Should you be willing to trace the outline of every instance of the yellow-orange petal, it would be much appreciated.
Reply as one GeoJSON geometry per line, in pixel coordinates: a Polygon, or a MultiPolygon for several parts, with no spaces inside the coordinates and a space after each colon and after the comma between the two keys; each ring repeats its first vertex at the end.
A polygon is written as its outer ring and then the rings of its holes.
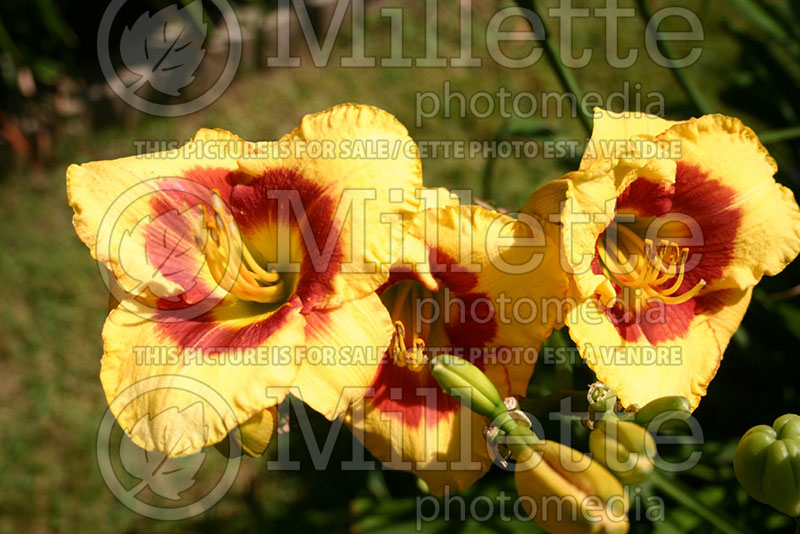
{"type": "Polygon", "coordinates": [[[120,425],[137,445],[148,450],[158,450],[169,455],[190,454],[224,439],[231,430],[279,402],[286,393],[298,371],[298,364],[277,349],[304,345],[306,321],[300,312],[301,304],[294,299],[273,311],[253,315],[244,303],[223,304],[211,312],[190,320],[160,322],[159,313],[134,301],[118,307],[110,313],[103,330],[104,348],[100,377],[110,407],[120,425]]]}
{"type": "Polygon", "coordinates": [[[321,248],[326,238],[334,237],[337,241],[336,255],[327,267],[325,280],[326,290],[315,297],[317,307],[334,307],[347,300],[360,297],[375,290],[387,280],[390,267],[398,260],[404,233],[403,221],[423,207],[419,195],[422,185],[421,164],[416,146],[403,125],[392,115],[375,107],[355,104],[342,104],[325,111],[304,117],[300,126],[276,142],[259,144],[257,155],[239,160],[240,170],[256,179],[283,170],[291,171],[319,188],[317,199],[301,207],[307,212],[312,212],[324,204],[331,213],[331,222],[319,230],[326,234],[317,236],[318,243],[305,243],[321,248]]]}
{"type": "Polygon", "coordinates": [[[717,371],[728,343],[740,324],[751,298],[752,290],[727,289],[704,294],[680,305],[654,307],[646,311],[637,319],[626,320],[612,314],[594,299],[585,300],[568,318],[569,332],[587,363],[595,372],[599,380],[613,388],[624,405],[634,404],[642,406],[655,399],[666,396],[685,396],[690,402],[692,409],[696,408],[717,371]]]}
{"type": "Polygon", "coordinates": [[[301,366],[293,383],[299,396],[307,404],[331,420],[343,415],[352,403],[362,398],[374,379],[380,362],[391,338],[392,322],[388,312],[377,295],[373,293],[359,299],[346,302],[339,308],[313,311],[306,316],[307,324],[305,328],[306,344],[302,349],[301,366]]]}

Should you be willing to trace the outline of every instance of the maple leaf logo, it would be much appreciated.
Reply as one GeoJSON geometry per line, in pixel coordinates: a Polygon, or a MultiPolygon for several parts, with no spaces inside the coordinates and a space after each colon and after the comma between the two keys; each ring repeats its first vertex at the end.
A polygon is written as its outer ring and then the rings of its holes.
{"type": "Polygon", "coordinates": [[[161,93],[172,96],[180,96],[183,89],[195,80],[195,74],[207,51],[202,48],[207,36],[207,24],[203,20],[202,0],[196,0],[180,9],[175,5],[171,5],[151,15],[147,12],[143,13],[133,25],[124,29],[120,40],[120,51],[122,60],[127,68],[140,77],[127,91],[134,92],[147,83],[161,93]]]}
{"type": "Polygon", "coordinates": [[[139,220],[132,230],[125,230],[120,239],[118,256],[120,265],[136,287],[125,288],[129,294],[140,295],[147,289],[159,298],[170,298],[190,291],[197,282],[188,282],[195,279],[202,267],[202,262],[190,261],[192,252],[203,248],[208,237],[207,231],[195,235],[195,226],[192,221],[202,220],[203,212],[201,203],[181,211],[174,209],[163,212],[153,219],[148,215],[139,220]],[[144,247],[136,245],[144,242],[144,247]]]}
{"type": "MultiPolygon", "coordinates": [[[[147,488],[160,497],[174,501],[181,501],[181,494],[191,488],[195,483],[194,477],[203,465],[206,453],[202,451],[189,456],[175,457],[187,448],[183,433],[168,434],[170,441],[167,445],[169,453],[165,454],[159,451],[148,451],[137,446],[127,436],[123,436],[119,451],[122,467],[131,475],[141,481],[129,491],[131,495],[135,495],[147,488]]],[[[130,433],[137,434],[145,432],[141,427],[148,429],[161,427],[159,420],[175,421],[176,417],[188,420],[203,421],[203,403],[199,401],[180,411],[176,408],[170,408],[151,418],[147,414],[137,421],[130,433]]]]}

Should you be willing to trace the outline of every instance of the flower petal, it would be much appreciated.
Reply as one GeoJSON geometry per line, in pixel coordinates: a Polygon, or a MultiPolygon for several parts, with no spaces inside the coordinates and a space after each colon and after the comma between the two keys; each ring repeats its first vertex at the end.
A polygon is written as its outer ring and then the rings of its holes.
{"type": "Polygon", "coordinates": [[[294,383],[304,402],[331,420],[343,415],[352,403],[361,398],[375,378],[381,360],[391,338],[392,322],[388,312],[377,295],[373,293],[362,298],[344,303],[341,307],[330,310],[316,310],[307,315],[305,355],[294,383]]]}
{"type": "Polygon", "coordinates": [[[706,294],[678,305],[669,305],[644,311],[639,318],[618,317],[598,303],[596,299],[588,299],[569,315],[569,332],[587,363],[596,373],[599,380],[614,389],[623,404],[643,406],[652,400],[665,396],[681,395],[688,399],[693,409],[699,404],[718,368],[729,340],[740,324],[751,298],[752,290],[727,289],[706,294]]]}
{"type": "Polygon", "coordinates": [[[240,452],[255,458],[262,456],[265,452],[275,433],[278,424],[279,416],[277,407],[270,407],[255,414],[228,435],[228,439],[219,442],[214,445],[224,456],[231,457],[240,452]],[[231,447],[231,439],[237,443],[238,447],[231,447]]]}
{"type": "Polygon", "coordinates": [[[322,253],[320,265],[315,268],[316,285],[324,289],[306,307],[334,307],[349,299],[361,297],[375,290],[388,279],[390,267],[398,258],[403,237],[402,221],[404,215],[416,213],[421,207],[420,192],[422,188],[421,167],[417,148],[404,126],[389,113],[370,106],[344,104],[304,118],[300,127],[278,141],[259,145],[258,157],[243,158],[239,163],[241,170],[257,179],[278,172],[291,172],[314,186],[315,195],[301,205],[302,213],[295,215],[303,226],[311,228],[314,239],[306,241],[307,253],[318,259],[322,253]],[[327,239],[336,239],[335,246],[327,251],[324,247],[327,239]]]}
{"type": "MultiPolygon", "coordinates": [[[[464,490],[482,476],[492,465],[481,430],[487,423],[484,418],[473,413],[456,400],[443,392],[427,367],[417,371],[396,365],[387,355],[380,367],[374,386],[374,393],[354,404],[345,419],[355,435],[371,453],[387,467],[416,474],[426,482],[432,495],[443,495],[446,487],[451,491],[464,490]]],[[[508,396],[508,385],[499,384],[501,393],[508,396]]]]}
{"type": "Polygon", "coordinates": [[[621,145],[627,144],[630,139],[640,136],[655,136],[665,131],[678,122],[667,120],[657,116],[639,112],[631,112],[617,113],[599,108],[594,108],[593,127],[591,138],[581,161],[580,169],[585,170],[599,160],[612,158],[621,145]]]}
{"type": "MultiPolygon", "coordinates": [[[[243,452],[252,457],[258,457],[264,454],[274,434],[278,424],[278,414],[277,407],[272,407],[263,410],[255,414],[239,426],[239,438],[241,446],[243,452]]],[[[231,434],[236,436],[236,431],[231,434]]]]}
{"type": "Polygon", "coordinates": [[[174,444],[179,441],[185,444],[179,454],[190,454],[224,439],[228,432],[260,412],[277,404],[291,385],[299,368],[292,358],[284,358],[275,348],[303,345],[306,321],[301,314],[299,300],[293,299],[275,310],[257,313],[245,303],[224,304],[193,320],[159,322],[159,313],[134,301],[114,309],[107,319],[103,333],[105,354],[102,360],[100,377],[111,409],[120,425],[138,445],[148,450],[158,450],[168,454],[175,454],[174,444]],[[202,410],[188,409],[201,402],[202,410]],[[276,388],[268,397],[267,387],[276,388]]]}
{"type": "Polygon", "coordinates": [[[728,287],[746,288],[756,284],[763,275],[774,275],[783,270],[800,252],[800,210],[792,192],[772,178],[778,167],[752,131],[737,119],[718,115],[710,115],[675,125],[659,136],[660,140],[680,143],[681,153],[680,162],[687,177],[685,186],[676,185],[673,209],[707,221],[706,226],[701,228],[708,235],[705,247],[710,254],[718,253],[714,259],[722,271],[716,276],[706,275],[712,289],[728,287]],[[713,242],[717,228],[713,227],[714,221],[719,226],[725,226],[736,230],[726,238],[727,243],[713,242]],[[725,246],[729,249],[727,261],[723,261],[722,255],[718,250],[725,246]]]}
{"type": "Polygon", "coordinates": [[[148,291],[158,297],[185,297],[195,302],[211,293],[217,284],[203,268],[205,259],[196,243],[195,226],[201,215],[203,205],[209,208],[211,191],[216,190],[226,197],[230,189],[229,178],[237,168],[237,160],[252,149],[251,144],[227,131],[202,129],[186,144],[174,150],[70,166],[67,171],[67,193],[74,212],[73,223],[80,239],[89,247],[93,257],[110,268],[123,293],[116,296],[119,301],[129,293],[139,297],[148,291]]]}
{"type": "Polygon", "coordinates": [[[431,251],[431,270],[442,291],[447,291],[443,301],[451,303],[447,311],[445,328],[452,346],[464,349],[460,356],[471,357],[475,348],[492,347],[496,349],[482,366],[487,368],[494,365],[507,368],[513,394],[524,395],[536,358],[531,355],[550,334],[556,325],[563,324],[568,280],[561,266],[557,243],[546,233],[547,221],[543,224],[534,218],[523,214],[519,220],[478,206],[463,206],[427,211],[428,227],[436,229],[427,240],[431,251]]]}

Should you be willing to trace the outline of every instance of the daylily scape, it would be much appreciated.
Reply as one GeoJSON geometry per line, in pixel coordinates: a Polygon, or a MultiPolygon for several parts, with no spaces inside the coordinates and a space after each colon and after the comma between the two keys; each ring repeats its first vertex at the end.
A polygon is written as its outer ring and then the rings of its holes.
{"type": "MultiPolygon", "coordinates": [[[[575,498],[572,515],[589,513],[582,500],[595,495],[603,502],[599,516],[554,520],[527,504],[526,514],[552,532],[626,532],[628,501],[602,454],[593,460],[564,445],[535,436],[516,406],[525,401],[541,348],[555,330],[564,328],[613,401],[595,409],[596,419],[623,419],[666,398],[680,399],[693,411],[707,391],[761,277],[781,272],[800,253],[800,211],[792,193],[775,181],[776,164],[753,132],[736,119],[715,114],[676,122],[652,116],[595,111],[594,130],[578,169],[535,190],[518,214],[495,210],[423,182],[422,162],[407,129],[388,112],[366,105],[344,104],[303,118],[299,126],[276,141],[250,142],[223,130],[202,129],[180,149],[69,166],[66,185],[76,232],[101,267],[111,293],[110,310],[104,326],[100,381],[119,425],[139,447],[172,456],[190,455],[232,437],[251,455],[263,455],[278,426],[278,407],[290,393],[330,420],[343,420],[366,449],[387,467],[416,474],[434,496],[468,488],[495,464],[514,464],[520,496],[575,498]],[[230,408],[224,415],[176,383],[180,378],[212,388],[230,408]],[[455,377],[491,398],[486,409],[442,375],[455,377]],[[587,467],[574,473],[556,464],[574,452],[587,467]],[[496,454],[497,434],[524,440],[496,454]],[[465,371],[432,372],[465,361],[465,371]],[[132,401],[122,406],[113,400],[133,390],[132,401]]],[[[625,449],[652,452],[650,434],[626,420],[618,427],[645,440],[641,446],[626,440],[625,449]]],[[[586,423],[616,448],[615,423],[594,424],[586,423]]]]}

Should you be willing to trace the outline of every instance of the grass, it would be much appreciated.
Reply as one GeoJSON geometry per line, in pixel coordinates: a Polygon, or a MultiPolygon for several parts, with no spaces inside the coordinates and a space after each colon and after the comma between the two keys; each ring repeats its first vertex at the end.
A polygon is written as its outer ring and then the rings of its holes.
{"type": "MultiPolygon", "coordinates": [[[[339,470],[266,473],[263,460],[246,460],[234,488],[216,508],[201,517],[178,523],[160,523],[137,516],[115,500],[100,477],[94,454],[97,426],[107,406],[98,379],[101,331],[108,299],[97,268],[73,232],[64,189],[64,170],[67,163],[118,157],[133,153],[135,140],[182,140],[204,125],[229,129],[249,139],[275,139],[295,126],[303,115],[347,100],[372,104],[394,112],[418,140],[492,140],[504,125],[498,112],[486,118],[436,116],[415,127],[415,95],[422,90],[441,94],[446,81],[469,97],[480,90],[494,95],[502,86],[512,93],[561,91],[555,72],[542,60],[529,69],[504,69],[488,59],[483,42],[486,23],[496,8],[487,4],[476,6],[474,49],[485,61],[482,69],[342,69],[334,59],[329,68],[303,68],[262,70],[241,74],[224,96],[207,110],[179,120],[134,116],[130,124],[96,130],[75,122],[66,124],[55,145],[56,161],[46,169],[11,168],[0,182],[0,296],[0,450],[0,531],[41,533],[66,531],[173,532],[187,529],[206,532],[324,528],[338,533],[353,524],[364,530],[375,517],[363,510],[381,501],[380,515],[407,519],[417,492],[412,478],[398,473],[350,473],[339,470]],[[396,501],[380,498],[388,491],[396,501]]],[[[777,304],[756,299],[698,415],[706,424],[710,446],[728,446],[752,424],[769,422],[775,416],[799,406],[793,375],[798,318],[796,299],[777,304]],[[738,418],[726,417],[733,408],[738,418]]],[[[716,0],[698,8],[706,34],[702,59],[684,72],[700,86],[714,110],[739,116],[759,130],[790,126],[794,110],[786,101],[798,70],[776,51],[773,60],[787,67],[774,84],[766,84],[763,64],[753,59],[754,43],[765,39],[723,1],[716,0]]],[[[644,56],[630,69],[614,70],[603,62],[604,31],[602,20],[576,20],[574,46],[589,46],[596,52],[590,66],[573,72],[584,92],[597,91],[604,95],[621,90],[623,81],[642,84],[642,94],[663,93],[667,115],[683,118],[695,112],[674,78],[644,56]]],[[[575,162],[539,157],[534,160],[510,159],[495,162],[492,202],[514,210],[536,186],[567,171],[575,162]]],[[[485,160],[439,158],[424,161],[425,181],[430,185],[479,189],[485,160]]],[[[745,507],[729,469],[722,463],[713,481],[731,492],[722,505],[747,521],[776,521],[775,532],[786,526],[765,508],[750,501],[745,507]]],[[[454,7],[440,6],[440,55],[458,57],[458,15],[454,7]]],[[[424,51],[423,8],[406,6],[406,56],[421,56],[424,51]]],[[[551,129],[554,138],[582,140],[584,133],[578,120],[556,117],[552,108],[548,117],[531,121],[534,126],[551,129]]],[[[792,186],[798,185],[797,144],[789,142],[770,147],[782,166],[779,179],[792,186]]],[[[389,36],[373,29],[382,22],[376,9],[368,9],[368,53],[388,56],[389,36]]],[[[642,46],[642,21],[626,18],[619,27],[620,50],[642,46]]],[[[765,295],[797,284],[797,264],[761,287],[765,295]]],[[[492,474],[472,495],[507,485],[507,479],[492,474]]],[[[334,458],[347,459],[351,438],[344,432],[337,441],[334,458]]],[[[345,38],[335,47],[334,58],[349,51],[345,38]]],[[[685,510],[675,506],[675,522],[685,521],[685,510]]],[[[549,31],[556,33],[556,20],[544,17],[549,31]]],[[[576,374],[576,385],[588,378],[585,368],[576,374]]],[[[298,459],[306,454],[295,435],[298,459]]],[[[521,57],[529,51],[523,45],[512,52],[521,57]]],[[[705,455],[711,465],[723,452],[705,455]]],[[[317,419],[315,428],[324,433],[327,427],[317,419]]],[[[542,369],[536,380],[546,380],[548,370],[542,369]]],[[[655,532],[667,532],[663,523],[655,532]]]]}

